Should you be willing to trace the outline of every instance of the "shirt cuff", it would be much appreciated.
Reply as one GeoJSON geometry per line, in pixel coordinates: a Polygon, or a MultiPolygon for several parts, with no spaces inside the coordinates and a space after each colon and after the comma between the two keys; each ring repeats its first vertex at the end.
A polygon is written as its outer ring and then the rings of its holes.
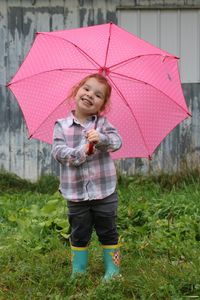
{"type": "Polygon", "coordinates": [[[77,149],[76,157],[72,158],[70,162],[75,166],[78,166],[84,162],[85,162],[87,156],[85,152],[85,146],[82,146],[78,151],[77,149]]]}
{"type": "Polygon", "coordinates": [[[99,141],[99,142],[94,146],[98,148],[98,146],[107,146],[109,143],[109,139],[105,134],[99,133],[100,140],[99,141]]]}

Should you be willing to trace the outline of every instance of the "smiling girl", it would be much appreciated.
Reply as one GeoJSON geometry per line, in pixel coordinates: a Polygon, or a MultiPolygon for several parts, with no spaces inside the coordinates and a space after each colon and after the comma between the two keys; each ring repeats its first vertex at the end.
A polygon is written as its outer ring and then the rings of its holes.
{"type": "Polygon", "coordinates": [[[74,110],[64,119],[57,120],[55,124],[52,153],[54,157],[61,165],[60,182],[60,191],[63,197],[67,199],[68,211],[68,217],[71,229],[71,236],[70,236],[72,256],[72,277],[86,272],[88,257],[88,246],[94,228],[101,244],[102,244],[105,267],[105,272],[104,279],[107,280],[119,274],[119,251],[118,234],[116,226],[116,220],[118,200],[116,190],[116,172],[114,163],[109,153],[118,150],[121,146],[121,138],[116,130],[101,113],[107,107],[111,94],[111,86],[105,77],[100,74],[93,74],[88,76],[72,88],[70,98],[74,99],[76,105],[74,110]]]}

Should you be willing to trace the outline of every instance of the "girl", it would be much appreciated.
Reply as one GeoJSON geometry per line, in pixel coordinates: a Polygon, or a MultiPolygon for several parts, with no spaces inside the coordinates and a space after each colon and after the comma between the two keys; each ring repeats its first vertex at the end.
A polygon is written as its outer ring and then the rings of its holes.
{"type": "Polygon", "coordinates": [[[105,77],[99,74],[92,74],[83,79],[80,83],[73,87],[69,98],[75,99],[75,110],[70,113],[67,118],[58,120],[55,125],[54,132],[52,153],[54,158],[61,164],[60,185],[60,191],[63,197],[67,199],[68,211],[68,217],[71,229],[71,236],[70,236],[72,256],[72,278],[79,273],[85,273],[87,267],[88,257],[88,245],[91,238],[93,227],[103,248],[103,254],[105,266],[105,272],[104,279],[106,280],[111,278],[119,273],[119,253],[118,234],[115,221],[117,209],[116,178],[116,172],[114,164],[110,156],[110,152],[118,150],[121,146],[121,139],[116,129],[108,122],[106,118],[100,115],[108,103],[111,93],[111,87],[105,77]]]}

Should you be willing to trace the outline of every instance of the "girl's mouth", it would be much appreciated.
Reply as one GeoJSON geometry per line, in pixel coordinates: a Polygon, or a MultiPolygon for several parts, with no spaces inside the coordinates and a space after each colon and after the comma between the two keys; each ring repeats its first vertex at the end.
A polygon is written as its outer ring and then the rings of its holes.
{"type": "Polygon", "coordinates": [[[92,106],[93,104],[93,102],[89,99],[85,98],[81,98],[81,99],[84,103],[85,104],[88,106],[92,106]]]}

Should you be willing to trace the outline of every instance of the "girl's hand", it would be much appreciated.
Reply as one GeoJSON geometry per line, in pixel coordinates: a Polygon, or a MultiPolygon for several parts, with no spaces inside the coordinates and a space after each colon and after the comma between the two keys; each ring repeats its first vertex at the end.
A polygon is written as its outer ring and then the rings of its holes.
{"type": "Polygon", "coordinates": [[[86,137],[88,141],[88,142],[96,144],[97,143],[100,141],[100,136],[98,131],[94,129],[89,130],[86,134],[86,137]]]}

